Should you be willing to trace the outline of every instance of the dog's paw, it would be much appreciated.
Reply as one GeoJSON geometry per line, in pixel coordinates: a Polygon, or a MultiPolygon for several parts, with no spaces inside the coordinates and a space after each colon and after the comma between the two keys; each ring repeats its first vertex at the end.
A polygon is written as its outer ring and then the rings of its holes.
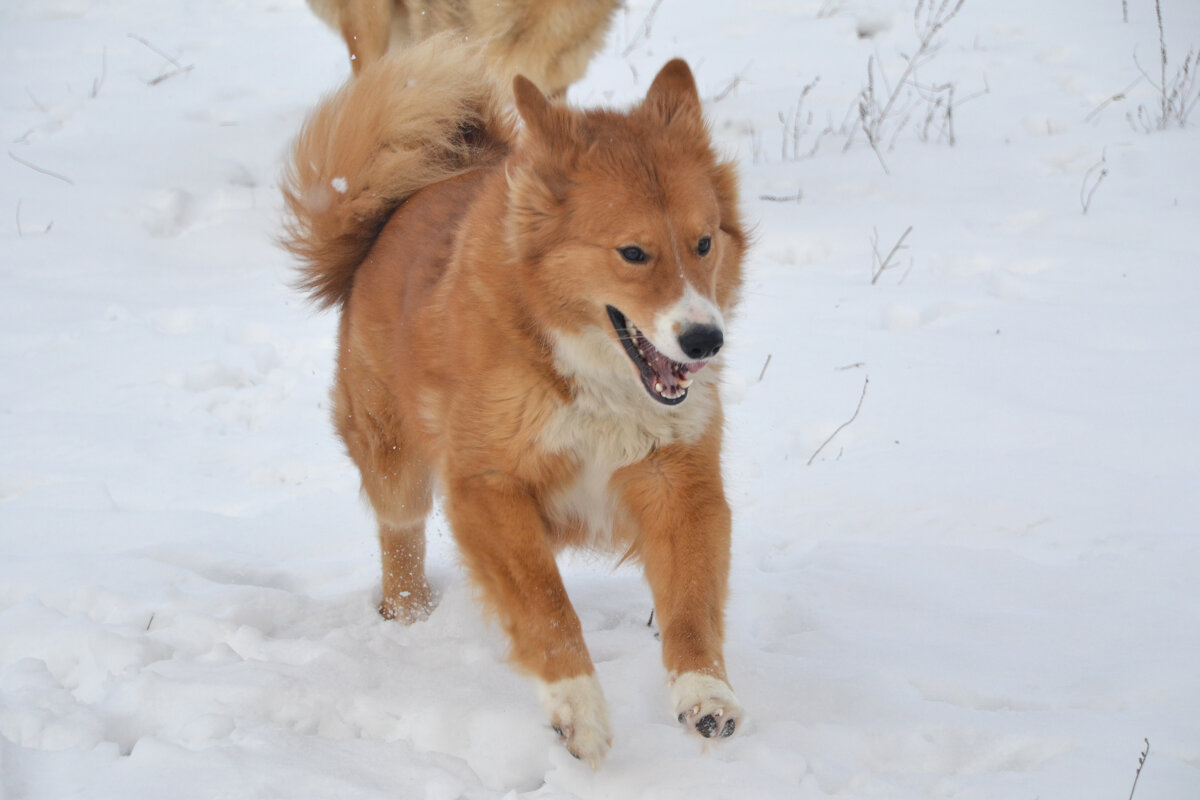
{"type": "Polygon", "coordinates": [[[382,600],[377,608],[380,616],[387,620],[396,620],[406,625],[427,619],[432,612],[436,603],[427,585],[423,592],[401,592],[394,599],[386,597],[382,600]]]}
{"type": "Polygon", "coordinates": [[[577,758],[588,763],[594,769],[598,768],[611,747],[612,735],[606,704],[599,682],[593,673],[550,683],[541,683],[539,689],[542,705],[554,730],[561,736],[568,751],[577,758]]]}
{"type": "Polygon", "coordinates": [[[728,684],[723,680],[696,672],[688,672],[672,678],[670,684],[673,706],[677,721],[705,739],[731,737],[741,723],[744,712],[728,684]]]}

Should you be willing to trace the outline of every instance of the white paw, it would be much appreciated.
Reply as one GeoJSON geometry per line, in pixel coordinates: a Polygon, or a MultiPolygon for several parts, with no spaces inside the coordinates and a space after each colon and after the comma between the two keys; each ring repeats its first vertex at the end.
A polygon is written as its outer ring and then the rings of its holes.
{"type": "Polygon", "coordinates": [[[552,726],[563,739],[566,747],[573,756],[586,762],[594,769],[600,765],[611,746],[612,734],[605,700],[599,683],[594,673],[561,680],[551,683],[539,682],[539,693],[543,707],[552,726]]]}
{"type": "Polygon", "coordinates": [[[669,683],[674,711],[678,721],[705,738],[728,737],[733,735],[742,721],[744,712],[726,681],[696,672],[688,672],[671,678],[669,683]]]}

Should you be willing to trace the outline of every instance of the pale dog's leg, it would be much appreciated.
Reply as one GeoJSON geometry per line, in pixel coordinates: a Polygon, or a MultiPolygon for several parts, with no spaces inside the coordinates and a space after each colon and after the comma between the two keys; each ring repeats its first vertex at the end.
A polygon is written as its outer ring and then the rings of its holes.
{"type": "Polygon", "coordinates": [[[568,749],[575,757],[587,762],[594,770],[607,754],[612,742],[612,731],[605,701],[599,682],[594,673],[551,682],[538,681],[538,689],[543,708],[553,727],[564,739],[568,749]]]}

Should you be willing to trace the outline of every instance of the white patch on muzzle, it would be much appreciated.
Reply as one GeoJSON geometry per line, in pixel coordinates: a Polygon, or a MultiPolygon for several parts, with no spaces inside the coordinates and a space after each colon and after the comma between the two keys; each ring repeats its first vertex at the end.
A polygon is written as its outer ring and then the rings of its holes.
{"type": "Polygon", "coordinates": [[[685,284],[683,295],[673,304],[656,315],[649,329],[642,331],[662,354],[675,361],[686,364],[695,360],[682,351],[678,337],[689,328],[697,325],[715,327],[724,334],[725,327],[721,311],[713,301],[700,294],[689,284],[685,284]]]}

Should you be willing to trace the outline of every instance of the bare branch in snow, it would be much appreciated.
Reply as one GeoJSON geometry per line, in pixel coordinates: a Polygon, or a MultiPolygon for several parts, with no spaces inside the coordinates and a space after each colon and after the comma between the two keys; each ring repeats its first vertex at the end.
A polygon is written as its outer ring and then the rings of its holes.
{"type": "Polygon", "coordinates": [[[1133,798],[1137,783],[1139,777],[1150,750],[1150,744],[1147,737],[1144,741],[1145,748],[1141,751],[1135,776],[1129,797],[1129,800],[1133,798]]]}
{"type": "Polygon", "coordinates": [[[1090,207],[1093,195],[1108,173],[1108,169],[1104,166],[1106,163],[1106,149],[1102,154],[1101,160],[1088,169],[1084,176],[1080,191],[1080,199],[1082,207],[1082,213],[1086,215],[1090,207]],[[1089,191],[1088,185],[1093,174],[1099,168],[1099,172],[1089,191]]]}
{"type": "Polygon", "coordinates": [[[764,194],[759,196],[760,200],[775,202],[794,202],[799,203],[802,199],[803,195],[802,191],[798,191],[793,195],[786,195],[784,196],[764,194]]]}
{"type": "Polygon", "coordinates": [[[153,52],[165,59],[171,64],[173,68],[148,81],[148,85],[154,86],[166,80],[179,74],[188,72],[193,69],[193,65],[183,65],[176,59],[144,38],[136,34],[129,33],[128,37],[137,41],[145,46],[153,52]]]}
{"type": "Polygon", "coordinates": [[[622,57],[627,57],[634,51],[641,40],[650,38],[653,21],[656,14],[663,0],[656,0],[647,14],[631,42],[622,53],[622,57]]]}
{"type": "Polygon", "coordinates": [[[768,367],[771,361],[772,354],[768,354],[768,355],[758,377],[758,382],[761,383],[764,377],[768,367]]]}
{"type": "Polygon", "coordinates": [[[872,276],[871,284],[874,285],[885,270],[895,266],[891,261],[898,251],[902,249],[903,243],[913,228],[910,224],[890,251],[886,257],[881,257],[878,248],[878,235],[877,230],[874,231],[872,243],[874,258],[873,264],[879,265],[872,276]]]}
{"type": "Polygon", "coordinates": [[[60,180],[74,186],[73,180],[66,176],[48,169],[38,166],[13,154],[12,151],[8,151],[9,156],[15,161],[25,166],[38,172],[60,180]]]}
{"type": "Polygon", "coordinates": [[[807,466],[811,466],[818,454],[844,429],[855,421],[862,407],[869,382],[869,376],[867,376],[864,381],[862,392],[855,410],[852,416],[847,421],[843,423],[820,445],[807,462],[807,466]]]}

